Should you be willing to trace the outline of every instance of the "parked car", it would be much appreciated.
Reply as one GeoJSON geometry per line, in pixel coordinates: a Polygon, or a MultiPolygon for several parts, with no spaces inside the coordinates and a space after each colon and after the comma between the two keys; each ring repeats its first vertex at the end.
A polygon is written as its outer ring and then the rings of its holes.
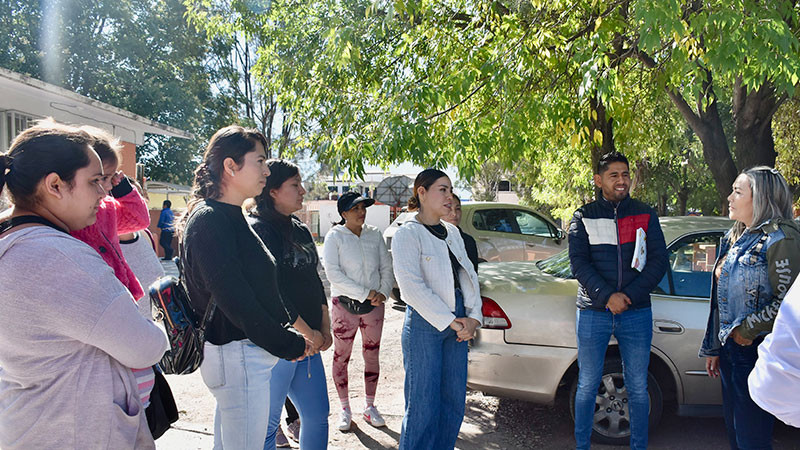
{"type": "MultiPolygon", "coordinates": [[[[515,204],[488,202],[463,202],[462,207],[462,216],[460,225],[463,231],[471,236],[476,240],[479,258],[485,261],[536,261],[553,255],[567,247],[566,233],[543,215],[530,208],[515,204]]],[[[404,222],[415,216],[416,212],[402,212],[383,233],[387,246],[391,249],[391,241],[394,234],[404,222]]],[[[392,293],[395,300],[399,300],[399,291],[395,288],[392,293]]]]}
{"type": "MultiPolygon", "coordinates": [[[[517,398],[545,404],[554,404],[558,388],[569,389],[570,411],[574,412],[574,395],[577,385],[577,349],[575,332],[577,283],[570,271],[568,249],[549,258],[536,262],[485,263],[479,267],[483,305],[484,323],[471,345],[469,356],[468,386],[491,395],[517,398]]],[[[712,272],[721,237],[733,223],[725,217],[663,217],[661,223],[668,247],[670,265],[664,277],[652,293],[653,336],[648,379],[651,427],[655,427],[661,416],[664,404],[676,404],[678,415],[715,415],[721,413],[721,391],[718,380],[707,376],[703,360],[697,356],[707,323],[712,272]]],[[[616,341],[612,338],[607,351],[603,379],[598,391],[593,436],[598,443],[627,444],[630,433],[626,390],[623,381],[621,360],[616,341]]]]}

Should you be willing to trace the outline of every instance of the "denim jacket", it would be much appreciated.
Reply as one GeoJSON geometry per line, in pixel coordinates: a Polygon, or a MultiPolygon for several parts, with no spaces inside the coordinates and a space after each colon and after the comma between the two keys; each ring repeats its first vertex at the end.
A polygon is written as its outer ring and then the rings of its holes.
{"type": "Polygon", "coordinates": [[[751,340],[770,332],[782,300],[800,270],[800,228],[794,221],[777,219],[765,223],[754,229],[747,231],[734,243],[729,242],[730,230],[722,240],[717,265],[723,257],[720,278],[712,277],[711,305],[705,336],[699,353],[699,357],[716,356],[734,328],[743,337],[751,340]]]}

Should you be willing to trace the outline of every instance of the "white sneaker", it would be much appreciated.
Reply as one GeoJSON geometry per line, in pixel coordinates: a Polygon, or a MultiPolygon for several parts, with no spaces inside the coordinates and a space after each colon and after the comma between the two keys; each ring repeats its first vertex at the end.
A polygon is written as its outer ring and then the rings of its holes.
{"type": "Polygon", "coordinates": [[[337,428],[341,431],[349,431],[351,426],[352,416],[351,410],[343,408],[340,413],[340,419],[337,428]]]}
{"type": "Polygon", "coordinates": [[[363,413],[365,421],[375,427],[381,427],[385,426],[385,421],[375,406],[370,406],[365,409],[363,413]]]}

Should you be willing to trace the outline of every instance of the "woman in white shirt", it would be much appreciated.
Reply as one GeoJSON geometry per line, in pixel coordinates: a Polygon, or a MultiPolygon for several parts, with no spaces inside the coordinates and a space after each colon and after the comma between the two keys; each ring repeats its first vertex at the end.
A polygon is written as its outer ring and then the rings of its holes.
{"type": "Polygon", "coordinates": [[[400,449],[433,449],[454,448],[464,414],[467,367],[467,341],[473,338],[476,330],[482,322],[481,305],[477,275],[467,255],[463,241],[457,227],[440,220],[449,215],[453,206],[452,185],[446,174],[436,169],[428,169],[418,174],[414,183],[413,197],[409,201],[409,210],[419,210],[416,217],[404,223],[392,240],[393,267],[402,298],[407,304],[405,321],[401,339],[405,372],[405,410],[400,439],[400,449]]]}
{"type": "Polygon", "coordinates": [[[338,427],[342,432],[350,429],[352,417],[349,401],[348,380],[348,365],[356,332],[361,329],[362,353],[364,360],[364,381],[366,394],[364,416],[365,421],[376,427],[385,426],[385,421],[373,404],[379,376],[379,352],[385,309],[384,304],[393,285],[392,266],[390,257],[381,233],[377,228],[365,224],[366,208],[375,203],[373,199],[363,197],[355,192],[347,192],[340,197],[337,204],[342,220],[329,231],[325,238],[323,265],[331,285],[332,305],[332,326],[334,341],[333,377],[342,407],[338,427]]]}

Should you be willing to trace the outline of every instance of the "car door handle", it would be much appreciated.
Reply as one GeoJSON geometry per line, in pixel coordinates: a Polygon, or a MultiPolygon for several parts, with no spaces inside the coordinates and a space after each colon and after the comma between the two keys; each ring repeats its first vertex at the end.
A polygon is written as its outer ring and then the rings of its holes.
{"type": "Polygon", "coordinates": [[[676,334],[682,334],[684,331],[684,327],[680,323],[672,321],[664,320],[655,320],[654,323],[657,332],[663,333],[676,334]]]}

